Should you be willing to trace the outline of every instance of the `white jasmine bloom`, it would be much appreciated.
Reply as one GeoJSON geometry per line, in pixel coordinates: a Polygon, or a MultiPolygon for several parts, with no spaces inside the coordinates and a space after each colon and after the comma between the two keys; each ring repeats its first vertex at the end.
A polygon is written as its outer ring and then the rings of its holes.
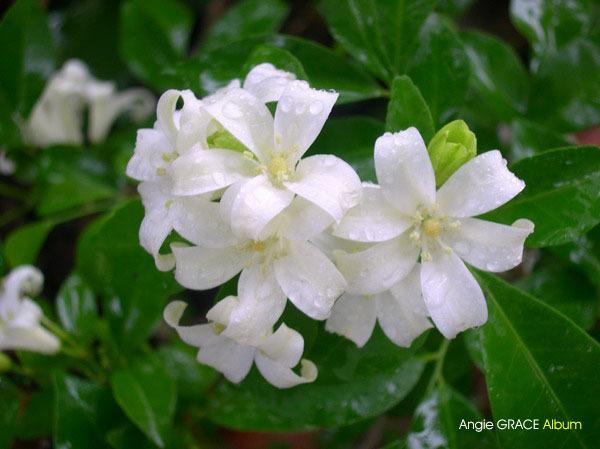
{"type": "Polygon", "coordinates": [[[96,80],[90,73],[86,65],[78,60],[69,60],[49,81],[40,98],[35,105],[24,129],[26,139],[35,145],[42,146],[57,144],[82,144],[84,140],[83,131],[83,112],[89,105],[90,109],[88,137],[91,142],[99,142],[105,138],[112,124],[121,113],[130,112],[135,121],[143,120],[151,111],[154,105],[154,98],[150,92],[138,88],[117,92],[114,83],[96,80]]]}
{"type": "Polygon", "coordinates": [[[244,81],[243,88],[252,94],[264,103],[278,101],[288,84],[296,78],[294,74],[275,68],[271,63],[263,63],[256,66],[249,72],[244,81]]]}
{"type": "Polygon", "coordinates": [[[45,353],[54,353],[58,351],[60,343],[56,337],[41,326],[40,321],[43,314],[41,308],[27,296],[39,294],[43,283],[43,277],[40,271],[33,267],[25,265],[12,270],[3,280],[0,290],[0,350],[24,350],[45,353]]]}
{"type": "Polygon", "coordinates": [[[179,321],[186,307],[185,303],[178,301],[170,303],[164,311],[164,320],[177,331],[179,335],[186,343],[199,348],[197,358],[199,362],[209,365],[224,374],[229,381],[237,383],[246,377],[254,362],[262,375],[268,382],[279,388],[289,388],[299,384],[313,382],[317,376],[317,368],[311,361],[301,358],[304,347],[302,335],[282,323],[274,334],[270,328],[261,336],[260,340],[252,344],[239,342],[224,335],[223,330],[228,326],[231,316],[239,305],[238,299],[232,295],[218,302],[207,314],[208,324],[189,326],[180,326],[179,321]],[[292,370],[300,361],[301,373],[297,374],[292,370]]]}
{"type": "Polygon", "coordinates": [[[373,186],[365,188],[362,203],[350,211],[335,230],[333,235],[353,240],[378,243],[364,251],[352,254],[338,252],[336,259],[338,267],[348,281],[348,292],[354,294],[374,294],[388,290],[413,270],[419,257],[422,263],[420,276],[422,293],[429,315],[442,334],[449,338],[468,328],[481,325],[487,320],[487,307],[480,287],[461,259],[482,270],[498,272],[513,268],[521,262],[524,241],[533,230],[533,223],[527,220],[519,220],[511,226],[493,223],[472,217],[491,211],[516,196],[524,187],[524,183],[506,168],[506,162],[497,150],[482,153],[462,166],[436,191],[434,173],[423,139],[414,127],[398,133],[386,133],[376,141],[374,158],[377,176],[381,187],[373,186]]]}
{"type": "Polygon", "coordinates": [[[358,176],[347,163],[332,155],[317,155],[301,159],[319,133],[337,98],[337,93],[312,89],[306,82],[295,80],[286,84],[279,99],[274,118],[262,100],[244,89],[232,87],[203,101],[204,108],[229,132],[251,151],[243,153],[222,149],[193,153],[180,158],[173,164],[174,178],[174,193],[178,195],[196,195],[221,189],[236,183],[236,195],[229,206],[230,223],[235,234],[257,239],[269,221],[289,205],[296,194],[315,204],[339,221],[347,209],[357,204],[360,199],[361,185],[358,176]]]}
{"type": "Polygon", "coordinates": [[[8,176],[14,173],[15,169],[16,169],[14,161],[8,158],[5,150],[0,150],[0,174],[8,176]]]}
{"type": "Polygon", "coordinates": [[[282,314],[287,296],[296,307],[312,318],[321,320],[327,318],[334,302],[344,291],[346,282],[335,266],[319,248],[310,242],[311,238],[319,234],[332,223],[332,218],[318,207],[299,196],[265,228],[262,234],[255,239],[235,236],[227,225],[237,191],[244,183],[240,182],[228,189],[221,200],[220,211],[225,211],[225,217],[221,217],[217,210],[207,211],[204,220],[214,223],[212,227],[198,228],[195,240],[188,231],[188,239],[199,246],[188,247],[173,246],[176,263],[175,276],[179,283],[188,288],[201,290],[213,288],[232,278],[241,271],[238,287],[240,300],[239,317],[236,311],[232,316],[232,324],[226,334],[241,339],[249,339],[258,332],[273,325],[282,314]],[[209,246],[205,243],[209,238],[201,236],[215,228],[228,231],[229,235],[209,246]],[[253,320],[242,319],[244,308],[253,310],[253,320]]]}

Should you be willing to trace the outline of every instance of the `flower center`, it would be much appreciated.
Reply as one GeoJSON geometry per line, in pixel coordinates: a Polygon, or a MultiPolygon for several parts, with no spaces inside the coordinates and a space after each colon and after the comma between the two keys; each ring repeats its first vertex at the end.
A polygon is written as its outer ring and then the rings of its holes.
{"type": "Polygon", "coordinates": [[[281,182],[287,180],[290,172],[286,159],[280,156],[275,156],[271,158],[268,164],[267,169],[271,177],[278,182],[281,182]]]}
{"type": "Polygon", "coordinates": [[[225,330],[226,326],[221,323],[217,322],[214,322],[213,325],[214,333],[217,335],[219,335],[225,330]]]}
{"type": "Polygon", "coordinates": [[[423,222],[422,227],[424,234],[429,237],[434,238],[439,236],[442,229],[442,225],[439,219],[435,218],[428,218],[423,222]]]}
{"type": "Polygon", "coordinates": [[[264,241],[254,241],[252,244],[252,249],[257,252],[262,252],[266,249],[266,245],[264,241]]]}

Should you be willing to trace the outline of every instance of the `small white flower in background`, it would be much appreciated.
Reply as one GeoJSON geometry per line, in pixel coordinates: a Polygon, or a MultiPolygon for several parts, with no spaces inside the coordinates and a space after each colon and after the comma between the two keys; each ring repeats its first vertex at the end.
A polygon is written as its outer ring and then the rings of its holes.
{"type": "Polygon", "coordinates": [[[14,161],[8,158],[5,150],[0,150],[0,174],[3,175],[8,176],[13,174],[16,168],[14,161]]]}
{"type": "Polygon", "coordinates": [[[25,139],[31,143],[43,147],[55,144],[70,144],[79,145],[84,142],[83,129],[83,119],[86,106],[90,108],[88,139],[94,143],[103,141],[117,117],[128,111],[135,121],[141,121],[153,110],[155,102],[153,95],[145,89],[135,88],[117,92],[114,83],[96,80],[90,73],[86,65],[78,60],[69,60],[48,82],[41,96],[35,105],[24,127],[25,139]]]}
{"type": "Polygon", "coordinates": [[[344,291],[346,282],[335,266],[319,248],[310,242],[311,238],[318,235],[333,222],[332,218],[318,207],[299,196],[269,223],[257,239],[236,236],[229,229],[229,211],[237,193],[234,187],[224,193],[219,210],[214,202],[212,209],[205,209],[204,215],[195,222],[188,220],[196,226],[189,229],[183,235],[198,247],[173,246],[176,262],[175,276],[179,283],[188,288],[201,290],[213,288],[232,278],[241,271],[238,287],[240,306],[232,316],[231,325],[224,334],[238,338],[249,338],[274,324],[285,309],[286,297],[299,309],[312,318],[321,320],[328,317],[333,303],[344,291]],[[225,210],[225,217],[220,216],[225,210]]]}
{"type": "MultiPolygon", "coordinates": [[[[237,193],[231,205],[231,225],[235,234],[256,239],[271,219],[288,206],[296,195],[311,201],[339,221],[346,210],[358,203],[361,193],[361,185],[357,174],[347,163],[332,155],[317,155],[301,159],[321,130],[337,98],[337,93],[312,89],[305,81],[292,80],[278,76],[264,77],[264,73],[249,74],[249,79],[263,76],[262,81],[248,83],[262,98],[257,97],[245,89],[233,86],[204,100],[203,107],[227,131],[250,150],[243,152],[215,148],[205,152],[195,152],[180,158],[173,164],[174,180],[173,192],[177,195],[195,195],[218,190],[231,186],[237,193]],[[274,118],[262,100],[278,97],[274,118]]],[[[264,66],[256,72],[265,71],[264,66]]]]}
{"type": "Polygon", "coordinates": [[[350,210],[334,231],[334,235],[347,239],[377,243],[366,250],[354,253],[338,252],[335,257],[338,267],[348,282],[348,292],[352,294],[376,294],[390,289],[414,269],[420,255],[421,263],[420,284],[424,302],[429,315],[442,334],[449,338],[466,329],[484,324],[487,319],[487,308],[481,288],[461,259],[482,270],[497,272],[509,270],[521,262],[524,241],[533,230],[533,223],[527,220],[519,220],[511,226],[494,223],[471,217],[486,213],[509,201],[524,188],[524,183],[509,171],[499,151],[495,150],[481,154],[463,165],[436,191],[435,176],[425,144],[415,127],[394,134],[386,133],[376,141],[374,158],[377,177],[381,187],[373,186],[364,189],[363,200],[356,208],[350,210]]]}
{"type": "Polygon", "coordinates": [[[9,273],[2,281],[0,288],[0,350],[23,350],[44,353],[56,353],[60,346],[59,340],[39,324],[43,314],[41,308],[28,296],[34,296],[40,292],[43,284],[43,274],[33,266],[20,266],[9,273]]]}
{"type": "Polygon", "coordinates": [[[209,365],[224,374],[226,378],[232,382],[238,383],[246,377],[254,362],[262,375],[268,382],[279,388],[289,388],[299,384],[313,382],[317,376],[317,368],[311,361],[301,358],[304,347],[303,337],[297,332],[283,324],[273,334],[272,329],[266,329],[259,339],[251,343],[239,342],[224,335],[224,330],[230,322],[230,317],[240,304],[235,296],[229,296],[217,303],[207,314],[208,324],[189,326],[180,326],[179,321],[186,307],[184,302],[176,301],[169,304],[164,312],[164,320],[178,332],[179,336],[188,344],[200,348],[197,357],[199,362],[209,365]],[[301,373],[297,374],[292,370],[300,361],[301,373]]]}

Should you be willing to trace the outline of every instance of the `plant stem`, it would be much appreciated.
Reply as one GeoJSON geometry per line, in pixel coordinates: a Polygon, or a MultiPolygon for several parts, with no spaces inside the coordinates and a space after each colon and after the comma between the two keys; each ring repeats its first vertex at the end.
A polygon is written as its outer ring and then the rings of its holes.
{"type": "Polygon", "coordinates": [[[436,384],[443,382],[443,369],[445,357],[450,343],[450,340],[444,339],[441,344],[436,354],[436,363],[429,384],[427,388],[427,395],[432,391],[436,384]]]}

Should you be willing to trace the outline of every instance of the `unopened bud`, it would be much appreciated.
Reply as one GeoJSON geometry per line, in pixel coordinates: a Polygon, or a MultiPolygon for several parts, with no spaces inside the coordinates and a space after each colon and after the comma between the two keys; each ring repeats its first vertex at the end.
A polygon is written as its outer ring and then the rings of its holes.
{"type": "Polygon", "coordinates": [[[249,149],[245,146],[236,138],[230,133],[224,129],[221,129],[216,131],[207,137],[208,148],[212,148],[227,149],[243,153],[249,149]]]}
{"type": "Polygon", "coordinates": [[[458,168],[477,155],[477,142],[475,134],[470,130],[465,122],[461,120],[456,120],[447,124],[436,133],[429,143],[428,148],[429,155],[436,175],[436,186],[441,186],[458,168]]]}

